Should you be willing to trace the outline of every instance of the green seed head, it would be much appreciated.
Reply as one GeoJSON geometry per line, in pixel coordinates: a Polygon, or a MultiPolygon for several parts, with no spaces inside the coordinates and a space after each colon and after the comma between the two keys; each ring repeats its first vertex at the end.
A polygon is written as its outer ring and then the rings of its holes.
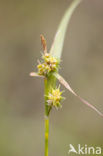
{"type": "Polygon", "coordinates": [[[57,108],[57,109],[62,107],[62,105],[60,103],[63,98],[64,100],[64,97],[62,97],[62,93],[64,92],[60,91],[60,87],[59,87],[55,89],[52,88],[48,95],[48,104],[53,106],[57,108]]]}
{"type": "Polygon", "coordinates": [[[59,62],[56,58],[52,56],[48,53],[46,53],[46,54],[42,56],[42,57],[47,64],[51,64],[58,65],[59,63],[59,62]]]}
{"type": "Polygon", "coordinates": [[[42,75],[46,76],[48,72],[49,73],[51,71],[50,66],[45,63],[41,63],[43,64],[40,64],[37,66],[38,70],[38,74],[41,75],[42,75]]]}
{"type": "Polygon", "coordinates": [[[59,62],[56,58],[52,56],[48,53],[44,53],[46,54],[43,54],[42,59],[43,59],[43,63],[41,63],[37,66],[38,70],[38,74],[40,75],[47,76],[50,72],[54,72],[57,71],[59,63],[59,62]]]}

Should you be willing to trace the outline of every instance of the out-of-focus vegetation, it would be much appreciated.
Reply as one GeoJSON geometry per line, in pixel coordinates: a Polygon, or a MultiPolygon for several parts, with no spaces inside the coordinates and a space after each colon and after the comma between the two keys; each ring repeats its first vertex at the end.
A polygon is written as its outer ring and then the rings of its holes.
{"type": "MultiPolygon", "coordinates": [[[[61,18],[65,10],[71,1],[54,0],[50,1],[44,0],[34,0],[36,1],[29,0],[21,1],[17,0],[13,1],[1,0],[0,3],[0,155],[3,156],[32,156],[37,155],[42,156],[44,147],[44,138],[43,134],[44,128],[44,123],[43,118],[44,114],[43,91],[43,81],[40,79],[33,79],[29,77],[29,73],[34,70],[37,63],[36,61],[40,56],[41,47],[40,44],[40,33],[44,34],[47,39],[48,49],[49,49],[61,18]]],[[[66,37],[63,52],[62,63],[60,72],[79,94],[93,104],[103,112],[103,87],[102,83],[103,77],[103,24],[103,0],[84,0],[75,12],[71,20],[66,37]]],[[[78,143],[98,146],[103,146],[103,138],[102,134],[103,128],[103,119],[100,117],[93,111],[84,105],[67,91],[63,94],[65,94],[66,99],[63,104],[63,108],[59,111],[53,111],[51,114],[52,121],[51,119],[50,135],[52,136],[50,139],[50,154],[54,156],[62,156],[67,154],[70,143],[76,146],[78,143]]]]}

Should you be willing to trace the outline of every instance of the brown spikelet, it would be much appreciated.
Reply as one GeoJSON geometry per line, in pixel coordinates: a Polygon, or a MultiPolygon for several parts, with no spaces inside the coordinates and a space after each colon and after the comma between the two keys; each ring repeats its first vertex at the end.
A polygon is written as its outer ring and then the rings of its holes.
{"type": "Polygon", "coordinates": [[[47,47],[46,40],[42,34],[40,36],[41,39],[41,43],[43,47],[44,53],[47,53],[47,47]]]}

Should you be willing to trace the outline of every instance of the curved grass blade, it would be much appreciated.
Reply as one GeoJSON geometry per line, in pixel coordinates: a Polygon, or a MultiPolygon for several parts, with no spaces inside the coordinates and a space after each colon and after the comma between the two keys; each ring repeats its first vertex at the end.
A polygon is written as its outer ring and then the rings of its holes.
{"type": "Polygon", "coordinates": [[[65,86],[65,88],[66,88],[74,95],[79,98],[80,102],[81,101],[86,105],[91,108],[95,111],[101,116],[103,117],[103,114],[95,107],[87,101],[85,100],[76,93],[75,93],[68,83],[64,80],[64,78],[57,73],[54,74],[57,79],[58,79],[61,84],[65,86]]]}
{"type": "Polygon", "coordinates": [[[66,12],[58,28],[56,35],[54,39],[54,41],[51,48],[50,53],[55,57],[59,59],[61,58],[62,50],[64,41],[65,35],[67,28],[68,24],[73,13],[75,9],[82,0],[74,0],[66,12]]]}

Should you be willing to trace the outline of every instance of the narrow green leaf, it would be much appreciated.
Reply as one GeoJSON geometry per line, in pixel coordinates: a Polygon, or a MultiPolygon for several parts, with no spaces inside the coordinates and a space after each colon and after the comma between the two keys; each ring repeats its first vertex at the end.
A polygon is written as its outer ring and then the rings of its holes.
{"type": "Polygon", "coordinates": [[[75,9],[81,1],[82,0],[73,0],[72,4],[70,6],[67,10],[63,18],[62,19],[62,20],[58,28],[56,35],[54,39],[54,41],[51,48],[50,53],[55,57],[59,59],[61,58],[61,55],[64,41],[65,35],[69,21],[70,21],[71,16],[75,9]]]}

